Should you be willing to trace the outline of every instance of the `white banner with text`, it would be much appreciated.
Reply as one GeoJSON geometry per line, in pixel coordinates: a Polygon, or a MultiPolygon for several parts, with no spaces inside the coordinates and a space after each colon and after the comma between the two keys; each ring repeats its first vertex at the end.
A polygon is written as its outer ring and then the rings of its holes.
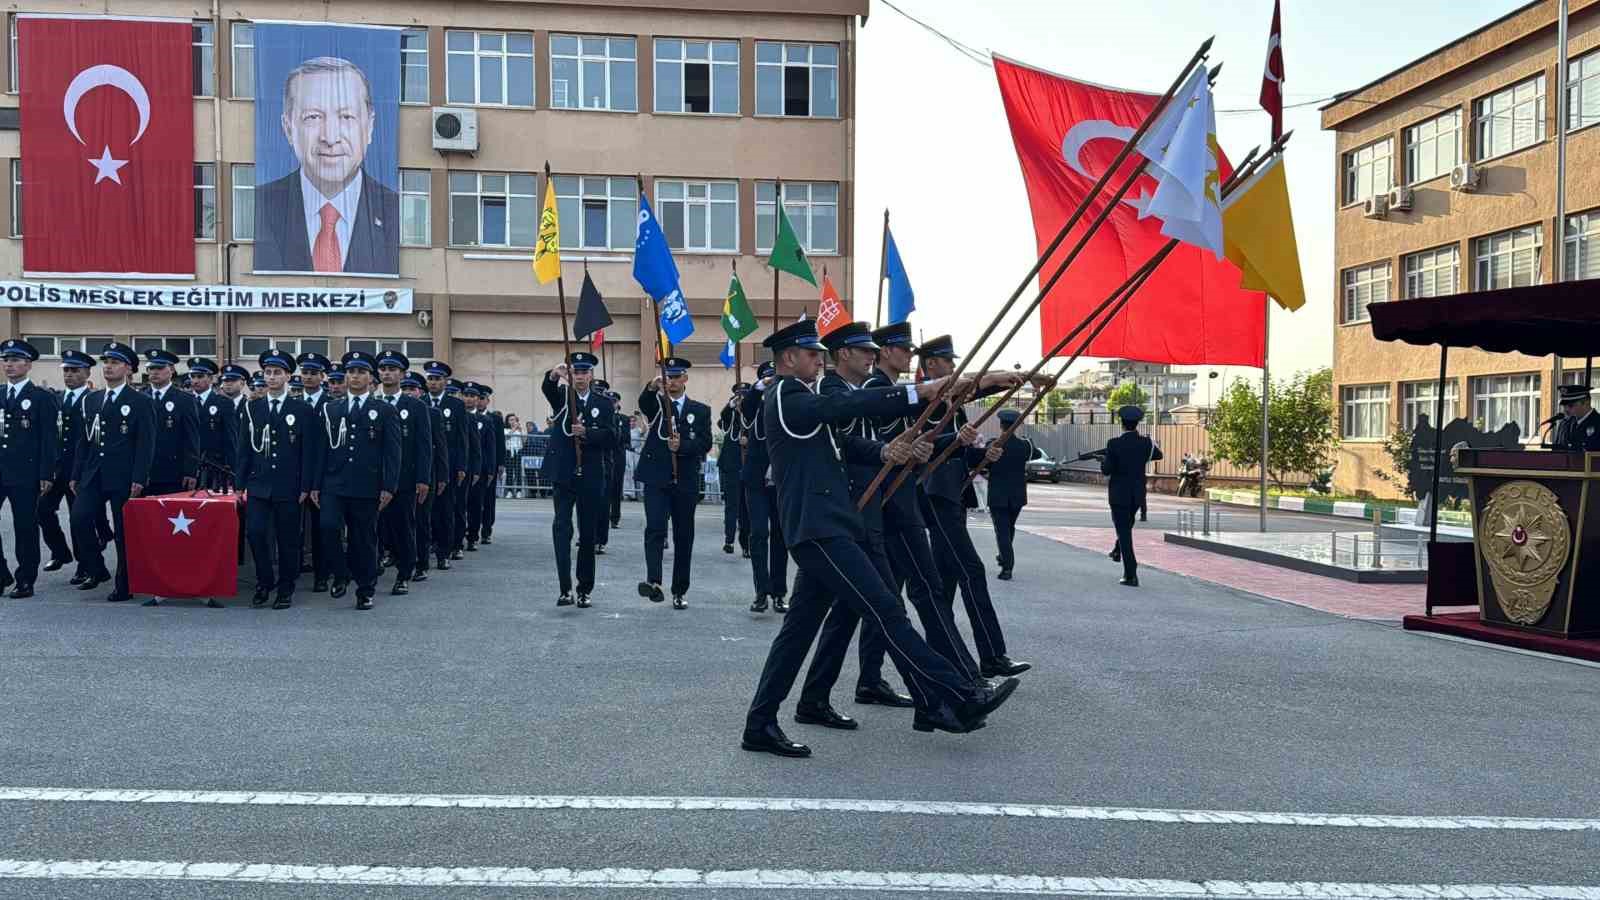
{"type": "Polygon", "coordinates": [[[163,286],[0,281],[0,308],[47,309],[115,309],[121,311],[287,313],[347,313],[408,314],[413,312],[413,290],[409,288],[344,288],[212,285],[163,286]]]}

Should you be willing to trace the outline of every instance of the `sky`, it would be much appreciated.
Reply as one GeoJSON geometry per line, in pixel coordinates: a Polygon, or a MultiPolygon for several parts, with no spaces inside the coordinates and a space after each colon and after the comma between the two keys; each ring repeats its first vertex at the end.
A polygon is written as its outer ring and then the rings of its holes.
{"type": "MultiPolygon", "coordinates": [[[[1020,171],[991,68],[974,61],[883,3],[874,0],[869,21],[859,32],[855,211],[857,316],[870,320],[876,303],[879,243],[884,208],[918,297],[913,326],[927,335],[950,333],[968,347],[1035,260],[1037,246],[1020,171]]],[[[1270,119],[1257,103],[1273,0],[1117,0],[1108,3],[1067,0],[892,0],[895,6],[964,44],[1086,81],[1160,94],[1205,37],[1216,35],[1209,64],[1226,63],[1215,89],[1220,142],[1233,160],[1269,139],[1270,119]]],[[[1334,288],[1332,233],[1336,166],[1333,135],[1321,130],[1318,109],[1333,94],[1362,86],[1523,5],[1523,0],[1283,0],[1282,19],[1286,104],[1307,104],[1286,111],[1285,130],[1294,129],[1285,159],[1308,303],[1295,313],[1273,310],[1268,362],[1275,378],[1331,364],[1334,288]]],[[[1041,351],[1036,315],[1001,358],[1031,367],[1041,351]]],[[[1196,402],[1208,402],[1235,375],[1259,380],[1259,369],[1225,368],[1218,379],[1198,379],[1196,402]]],[[[1219,367],[1187,367],[1205,373],[1219,367]]]]}

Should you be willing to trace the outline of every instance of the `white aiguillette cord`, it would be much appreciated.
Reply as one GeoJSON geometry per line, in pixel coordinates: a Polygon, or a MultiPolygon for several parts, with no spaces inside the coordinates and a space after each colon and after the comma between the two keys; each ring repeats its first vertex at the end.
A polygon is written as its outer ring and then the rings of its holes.
{"type": "MultiPolygon", "coordinates": [[[[827,426],[825,422],[821,422],[808,433],[803,435],[797,434],[788,426],[784,418],[783,407],[783,396],[782,387],[786,382],[781,380],[775,385],[777,414],[780,425],[788,436],[793,439],[802,441],[812,439],[820,432],[826,430],[828,441],[836,460],[842,460],[842,455],[833,433],[832,428],[827,426]]],[[[817,389],[813,383],[801,382],[810,393],[817,394],[817,389]]]]}
{"type": "MultiPolygon", "coordinates": [[[[337,440],[333,434],[332,424],[327,410],[333,405],[330,403],[323,406],[322,415],[325,425],[325,429],[331,449],[340,449],[346,441],[348,421],[345,415],[341,415],[337,440]]],[[[348,399],[346,402],[348,411],[348,399]]]]}
{"type": "MultiPolygon", "coordinates": [[[[262,427],[260,434],[260,440],[258,444],[254,425],[255,425],[248,401],[244,406],[249,424],[247,431],[250,435],[252,448],[259,455],[266,455],[270,452],[272,444],[272,434],[270,422],[262,427]]],[[[270,397],[267,403],[271,403],[270,397]]]]}

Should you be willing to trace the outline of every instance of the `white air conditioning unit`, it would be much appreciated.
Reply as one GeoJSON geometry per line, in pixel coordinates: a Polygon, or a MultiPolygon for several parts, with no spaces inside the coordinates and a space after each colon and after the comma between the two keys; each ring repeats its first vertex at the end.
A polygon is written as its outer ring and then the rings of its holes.
{"type": "Polygon", "coordinates": [[[1394,188],[1389,192],[1387,202],[1389,210],[1405,212],[1412,210],[1413,198],[1413,190],[1408,187],[1400,186],[1394,188]]]}
{"type": "Polygon", "coordinates": [[[1363,214],[1366,219],[1382,219],[1386,217],[1388,210],[1388,195],[1375,195],[1366,200],[1363,207],[1363,214]]]}
{"type": "Polygon", "coordinates": [[[1450,182],[1452,190],[1470,192],[1478,189],[1480,178],[1480,171],[1471,164],[1459,164],[1452,169],[1450,182]]]}
{"type": "Polygon", "coordinates": [[[432,112],[432,146],[436,151],[474,153],[479,149],[477,111],[473,109],[445,107],[433,107],[432,112]]]}

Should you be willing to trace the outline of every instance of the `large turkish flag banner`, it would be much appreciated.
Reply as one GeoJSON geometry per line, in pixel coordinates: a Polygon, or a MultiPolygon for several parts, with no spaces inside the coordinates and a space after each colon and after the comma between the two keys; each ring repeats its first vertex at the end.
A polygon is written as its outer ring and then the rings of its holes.
{"type": "Polygon", "coordinates": [[[191,23],[185,21],[109,18],[18,17],[23,208],[24,271],[29,275],[46,276],[55,273],[192,277],[194,273],[194,172],[191,23]]]}
{"type": "MultiPolygon", "coordinates": [[[[1030,201],[1039,249],[1043,252],[1160,98],[1154,95],[1117,90],[1084,83],[996,57],[995,68],[1030,201]]],[[[1240,290],[1240,271],[1231,263],[1186,243],[1176,249],[1087,350],[1087,355],[1162,363],[1263,365],[1265,293],[1240,290]]],[[[1047,350],[1065,336],[1167,242],[1159,217],[1140,218],[1157,182],[1144,175],[1107,218],[1041,306],[1042,347],[1047,350]]],[[[1083,216],[1041,272],[1041,287],[1141,158],[1134,152],[1102,193],[1091,201],[1083,216]]],[[[1224,181],[1233,169],[1225,158],[1219,159],[1224,181]]],[[[1062,353],[1069,356],[1080,345],[1082,332],[1062,353]]]]}
{"type": "Polygon", "coordinates": [[[237,591],[237,567],[240,526],[238,510],[242,495],[197,491],[131,499],[123,506],[124,525],[127,534],[129,583],[131,592],[174,598],[232,597],[237,591]]]}

